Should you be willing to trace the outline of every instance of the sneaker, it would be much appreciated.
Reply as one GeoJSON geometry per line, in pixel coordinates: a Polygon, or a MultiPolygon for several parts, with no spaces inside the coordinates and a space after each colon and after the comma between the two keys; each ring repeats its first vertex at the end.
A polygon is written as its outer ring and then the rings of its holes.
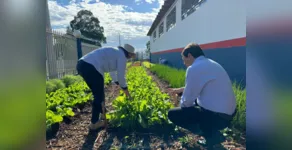
{"type": "Polygon", "coordinates": [[[97,130],[97,129],[105,126],[105,121],[101,120],[102,121],[98,121],[98,122],[94,124],[90,124],[89,129],[92,130],[97,130]]]}

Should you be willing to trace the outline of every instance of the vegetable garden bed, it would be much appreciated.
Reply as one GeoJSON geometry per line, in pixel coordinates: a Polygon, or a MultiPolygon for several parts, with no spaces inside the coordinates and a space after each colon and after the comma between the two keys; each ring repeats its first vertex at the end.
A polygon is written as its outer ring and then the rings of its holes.
{"type": "MultiPolygon", "coordinates": [[[[197,145],[198,135],[182,129],[176,128],[167,120],[167,112],[169,108],[174,107],[174,103],[175,99],[167,94],[167,83],[163,82],[144,68],[139,66],[128,67],[127,76],[129,90],[134,100],[129,101],[116,85],[108,85],[106,89],[106,105],[108,113],[107,116],[110,122],[110,126],[107,130],[101,129],[100,131],[90,132],[87,127],[90,123],[91,111],[90,101],[85,104],[83,109],[74,109],[75,116],[71,117],[71,121],[69,124],[61,121],[59,129],[55,137],[47,140],[47,149],[205,149],[204,147],[197,145]]],[[[229,144],[236,147],[243,147],[237,144],[229,144]]],[[[228,143],[225,143],[225,147],[228,147],[228,143]]]]}

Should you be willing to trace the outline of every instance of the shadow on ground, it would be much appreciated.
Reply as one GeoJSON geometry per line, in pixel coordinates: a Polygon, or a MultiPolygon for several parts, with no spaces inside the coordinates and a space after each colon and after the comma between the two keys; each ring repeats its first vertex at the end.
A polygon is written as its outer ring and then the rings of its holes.
{"type": "Polygon", "coordinates": [[[82,150],[89,150],[94,148],[94,144],[99,132],[102,130],[98,130],[94,131],[89,130],[88,135],[87,135],[84,143],[81,149],[82,150]]]}
{"type": "MultiPolygon", "coordinates": [[[[220,135],[216,135],[212,138],[207,139],[208,141],[206,145],[201,145],[197,144],[197,141],[195,135],[197,135],[201,132],[196,128],[188,130],[177,131],[172,127],[160,127],[162,126],[154,128],[156,129],[133,131],[127,131],[123,129],[115,128],[108,129],[107,136],[103,141],[97,148],[101,150],[114,149],[161,149],[161,150],[170,148],[171,149],[179,149],[184,148],[192,150],[192,149],[196,150],[207,149],[212,149],[213,145],[217,145],[214,149],[218,150],[225,149],[221,144],[225,139],[221,137],[217,137],[220,135]],[[189,139],[184,139],[184,137],[189,137],[189,139]]],[[[84,142],[83,150],[88,149],[92,149],[96,138],[98,133],[92,133],[88,137],[85,143],[84,142]]]]}

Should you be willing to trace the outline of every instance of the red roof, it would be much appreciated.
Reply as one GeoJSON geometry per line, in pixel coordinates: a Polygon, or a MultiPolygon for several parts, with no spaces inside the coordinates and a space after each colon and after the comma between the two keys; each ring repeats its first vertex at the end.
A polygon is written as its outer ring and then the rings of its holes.
{"type": "Polygon", "coordinates": [[[151,36],[152,33],[160,22],[161,20],[165,15],[175,1],[176,0],[164,0],[164,3],[158,14],[155,19],[150,29],[147,34],[147,36],[151,36]]]}

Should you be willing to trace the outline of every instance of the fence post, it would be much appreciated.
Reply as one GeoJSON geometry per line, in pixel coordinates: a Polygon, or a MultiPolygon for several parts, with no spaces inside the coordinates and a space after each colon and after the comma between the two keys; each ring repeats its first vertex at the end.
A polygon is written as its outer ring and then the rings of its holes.
{"type": "Polygon", "coordinates": [[[81,40],[80,38],[77,38],[77,51],[78,61],[82,56],[82,46],[81,43],[82,45],[81,40]]]}
{"type": "Polygon", "coordinates": [[[77,51],[78,61],[82,56],[82,49],[81,40],[81,36],[82,36],[80,31],[78,30],[74,30],[73,34],[77,39],[77,51]]]}

